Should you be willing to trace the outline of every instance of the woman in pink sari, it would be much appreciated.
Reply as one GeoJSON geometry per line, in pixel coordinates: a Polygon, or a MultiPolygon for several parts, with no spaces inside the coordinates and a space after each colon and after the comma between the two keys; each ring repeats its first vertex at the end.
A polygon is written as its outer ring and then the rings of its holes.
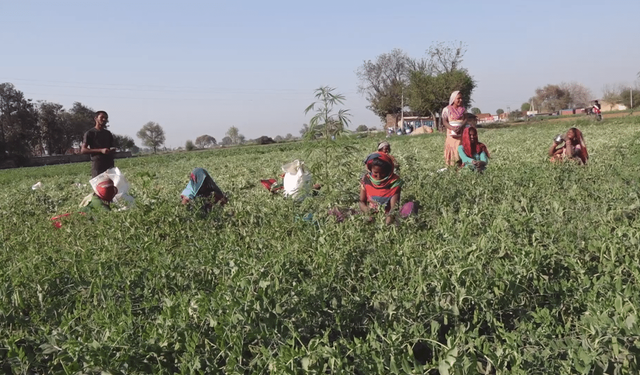
{"type": "Polygon", "coordinates": [[[461,137],[463,129],[464,116],[466,109],[462,104],[462,94],[458,91],[454,91],[450,97],[449,105],[445,107],[442,113],[442,121],[446,129],[447,135],[445,143],[444,154],[445,162],[447,166],[453,166],[459,164],[460,159],[458,153],[458,148],[461,144],[461,137]]]}

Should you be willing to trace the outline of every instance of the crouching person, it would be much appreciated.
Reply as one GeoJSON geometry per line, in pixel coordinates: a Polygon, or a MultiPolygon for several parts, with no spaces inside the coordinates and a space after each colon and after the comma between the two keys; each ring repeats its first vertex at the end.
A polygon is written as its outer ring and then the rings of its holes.
{"type": "MultiPolygon", "coordinates": [[[[384,209],[386,216],[385,220],[387,224],[393,223],[394,219],[393,209],[396,209],[400,201],[401,189],[404,181],[394,172],[394,163],[388,154],[377,152],[370,155],[365,159],[365,163],[368,173],[363,176],[360,182],[361,185],[359,205],[362,212],[368,215],[381,209],[384,209]]],[[[413,211],[413,203],[409,202],[403,206],[400,212],[401,216],[405,217],[410,215],[413,211]]],[[[374,220],[370,216],[369,221],[374,220]]]]}
{"type": "Polygon", "coordinates": [[[96,177],[98,181],[92,185],[94,193],[84,198],[84,199],[80,205],[81,207],[80,212],[86,213],[104,211],[110,211],[111,209],[110,205],[114,198],[118,192],[118,190],[113,181],[106,174],[102,174],[96,177]]]}
{"type": "Polygon", "coordinates": [[[190,175],[189,181],[186,187],[181,194],[181,201],[183,205],[186,205],[198,199],[198,198],[203,200],[202,211],[209,212],[214,204],[218,203],[222,206],[226,204],[228,201],[226,197],[206,170],[202,168],[195,168],[190,175]]]}

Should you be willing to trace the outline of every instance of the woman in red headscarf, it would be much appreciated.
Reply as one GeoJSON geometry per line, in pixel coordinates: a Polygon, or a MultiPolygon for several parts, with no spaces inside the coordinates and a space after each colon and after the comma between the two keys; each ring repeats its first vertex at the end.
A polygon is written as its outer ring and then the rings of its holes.
{"type": "Polygon", "coordinates": [[[578,162],[581,164],[586,164],[589,157],[587,148],[582,134],[580,130],[574,127],[569,129],[565,135],[555,139],[553,144],[549,151],[550,161],[552,162],[556,162],[568,160],[573,160],[578,162]]]}
{"type": "MultiPolygon", "coordinates": [[[[403,180],[398,175],[394,173],[394,164],[389,155],[381,152],[377,152],[368,156],[365,162],[368,172],[361,180],[360,198],[359,203],[361,210],[366,214],[380,209],[384,209],[386,216],[386,223],[391,224],[394,219],[392,212],[397,206],[400,201],[401,188],[403,184],[403,180]]],[[[405,217],[412,213],[413,209],[413,203],[411,202],[404,205],[400,211],[401,216],[405,217]]]]}
{"type": "Polygon", "coordinates": [[[486,167],[490,156],[487,148],[484,144],[479,142],[476,128],[472,127],[466,127],[463,132],[462,137],[462,143],[458,148],[458,152],[464,168],[468,168],[469,170],[482,172],[486,167]]]}

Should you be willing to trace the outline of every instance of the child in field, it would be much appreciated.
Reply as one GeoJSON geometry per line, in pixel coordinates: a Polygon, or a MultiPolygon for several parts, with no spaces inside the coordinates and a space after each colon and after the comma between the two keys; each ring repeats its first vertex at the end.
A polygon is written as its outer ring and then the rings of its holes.
{"type": "Polygon", "coordinates": [[[458,151],[462,164],[462,168],[466,168],[473,171],[483,172],[488,163],[489,155],[488,149],[484,144],[479,142],[476,128],[469,126],[464,129],[462,137],[462,144],[458,147],[458,151]]]}
{"type": "Polygon", "coordinates": [[[582,134],[580,130],[574,127],[568,130],[566,134],[558,139],[554,139],[554,142],[549,151],[550,161],[553,162],[560,162],[568,160],[573,160],[578,162],[583,165],[587,163],[589,157],[586,145],[582,134]]]}
{"type": "Polygon", "coordinates": [[[200,197],[204,202],[202,208],[205,212],[209,212],[214,204],[218,203],[222,206],[226,204],[228,201],[226,197],[206,170],[202,168],[196,168],[191,172],[189,181],[186,187],[181,194],[181,200],[183,205],[186,205],[200,197]]]}
{"type": "Polygon", "coordinates": [[[463,119],[464,128],[469,127],[477,128],[477,116],[471,113],[465,113],[463,119]]]}
{"type": "Polygon", "coordinates": [[[391,147],[388,141],[383,141],[378,144],[377,151],[381,153],[387,154],[391,159],[394,165],[395,170],[393,171],[397,174],[399,172],[400,168],[399,164],[398,164],[396,159],[391,155],[391,147]]]}
{"type": "MultiPolygon", "coordinates": [[[[398,205],[400,201],[401,188],[403,184],[403,180],[398,175],[394,173],[394,164],[391,158],[386,154],[379,151],[368,156],[365,162],[368,172],[361,180],[360,198],[359,205],[363,213],[368,214],[383,208],[386,214],[386,223],[391,224],[394,220],[394,216],[392,212],[398,205]]],[[[401,216],[405,217],[409,215],[413,212],[413,203],[409,202],[403,206],[400,212],[401,216]]]]}

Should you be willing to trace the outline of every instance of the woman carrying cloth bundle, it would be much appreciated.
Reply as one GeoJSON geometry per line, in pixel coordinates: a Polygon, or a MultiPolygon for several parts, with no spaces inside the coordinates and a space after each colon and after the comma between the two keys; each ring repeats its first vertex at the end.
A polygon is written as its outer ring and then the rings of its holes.
{"type": "MultiPolygon", "coordinates": [[[[359,204],[362,211],[366,214],[384,208],[386,215],[386,223],[391,224],[394,218],[392,212],[397,206],[400,201],[401,188],[403,184],[403,180],[398,175],[394,173],[394,164],[389,155],[381,152],[377,152],[368,156],[365,161],[368,172],[361,180],[360,200],[359,204]]],[[[402,207],[400,211],[401,216],[406,217],[412,213],[414,207],[413,202],[409,202],[402,207]]],[[[368,220],[372,221],[373,217],[368,220]]]]}
{"type": "Polygon", "coordinates": [[[586,164],[589,157],[587,148],[582,134],[580,130],[574,127],[568,130],[565,136],[560,135],[555,138],[554,142],[549,151],[550,161],[553,162],[559,162],[567,160],[573,160],[578,162],[581,164],[586,164]]]}
{"type": "Polygon", "coordinates": [[[487,148],[484,144],[479,142],[476,128],[472,127],[466,127],[463,132],[461,144],[458,148],[458,153],[462,163],[462,167],[474,171],[482,172],[486,167],[490,156],[487,148]]]}
{"type": "Polygon", "coordinates": [[[458,148],[461,144],[461,133],[464,120],[464,116],[466,109],[462,104],[462,95],[459,91],[455,91],[450,95],[449,105],[445,107],[442,113],[442,120],[447,132],[447,137],[445,143],[444,155],[446,166],[452,166],[458,164],[460,159],[458,153],[458,148]]]}

